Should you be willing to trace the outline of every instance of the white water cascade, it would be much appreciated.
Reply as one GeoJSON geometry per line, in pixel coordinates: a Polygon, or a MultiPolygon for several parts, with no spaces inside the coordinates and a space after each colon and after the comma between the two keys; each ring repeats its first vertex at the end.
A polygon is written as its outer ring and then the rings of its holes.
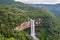
{"type": "Polygon", "coordinates": [[[31,36],[34,37],[35,35],[35,29],[34,20],[31,19],[30,22],[31,20],[31,36]]]}
{"type": "Polygon", "coordinates": [[[35,35],[35,27],[34,20],[30,19],[31,31],[31,36],[32,36],[34,40],[39,40],[35,35]]]}

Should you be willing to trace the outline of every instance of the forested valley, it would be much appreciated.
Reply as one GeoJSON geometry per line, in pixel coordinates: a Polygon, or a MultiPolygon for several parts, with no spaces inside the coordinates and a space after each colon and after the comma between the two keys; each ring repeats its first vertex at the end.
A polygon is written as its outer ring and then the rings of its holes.
{"type": "Polygon", "coordinates": [[[60,40],[60,23],[54,14],[51,14],[53,13],[44,8],[36,7],[30,6],[30,5],[19,2],[17,2],[13,0],[0,0],[0,40],[32,40],[34,39],[30,36],[29,32],[30,34],[30,28],[24,30],[18,31],[19,30],[14,30],[15,27],[21,25],[21,23],[26,22],[24,21],[29,21],[30,19],[30,18],[39,20],[36,18],[41,18],[42,22],[41,23],[41,27],[40,24],[37,28],[36,26],[36,32],[37,32],[36,36],[41,40],[60,40]]]}

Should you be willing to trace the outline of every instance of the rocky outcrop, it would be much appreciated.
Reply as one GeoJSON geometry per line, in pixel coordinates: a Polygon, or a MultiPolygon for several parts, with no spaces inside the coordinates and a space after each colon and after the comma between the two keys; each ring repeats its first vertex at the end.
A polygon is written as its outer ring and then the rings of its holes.
{"type": "MultiPolygon", "coordinates": [[[[16,30],[23,30],[30,27],[30,21],[26,21],[26,22],[21,23],[21,25],[16,27],[16,28],[13,29],[16,30]]],[[[37,26],[41,24],[41,19],[36,19],[35,22],[35,26],[37,26]]]]}
{"type": "Polygon", "coordinates": [[[16,27],[16,28],[13,29],[16,30],[23,30],[30,27],[30,21],[25,22],[21,23],[21,25],[16,27]]]}

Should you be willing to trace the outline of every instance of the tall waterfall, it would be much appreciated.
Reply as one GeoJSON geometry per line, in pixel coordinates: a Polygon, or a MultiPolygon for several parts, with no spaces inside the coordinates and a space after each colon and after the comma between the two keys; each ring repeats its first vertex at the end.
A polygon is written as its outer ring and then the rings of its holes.
{"type": "Polygon", "coordinates": [[[35,35],[35,29],[34,20],[31,19],[30,21],[31,23],[30,22],[31,26],[31,36],[34,37],[35,35]]]}
{"type": "Polygon", "coordinates": [[[35,35],[35,27],[34,20],[30,19],[31,31],[31,36],[32,36],[34,40],[39,40],[35,35]]]}

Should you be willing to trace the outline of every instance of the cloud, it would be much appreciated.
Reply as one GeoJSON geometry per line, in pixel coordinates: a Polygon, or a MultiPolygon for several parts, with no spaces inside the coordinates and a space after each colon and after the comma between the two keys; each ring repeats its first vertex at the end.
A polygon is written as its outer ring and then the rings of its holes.
{"type": "Polygon", "coordinates": [[[60,0],[16,0],[14,1],[19,1],[24,3],[33,4],[53,4],[60,3],[60,0]]]}

